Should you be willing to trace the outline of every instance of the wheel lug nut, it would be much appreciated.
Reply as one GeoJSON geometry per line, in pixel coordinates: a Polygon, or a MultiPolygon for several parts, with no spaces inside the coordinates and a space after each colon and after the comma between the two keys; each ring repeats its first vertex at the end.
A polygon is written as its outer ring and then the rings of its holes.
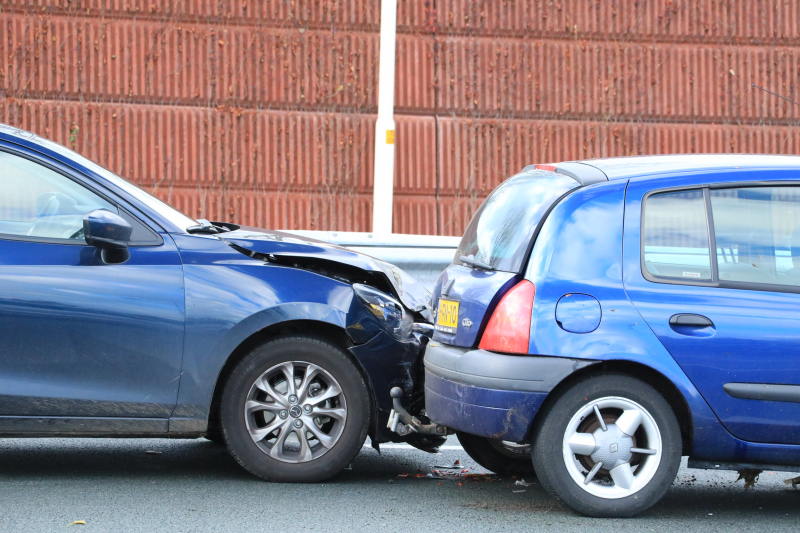
{"type": "Polygon", "coordinates": [[[310,414],[312,411],[312,406],[308,404],[303,407],[303,411],[307,414],[310,414]]]}
{"type": "Polygon", "coordinates": [[[299,428],[300,428],[303,426],[303,422],[301,420],[297,419],[295,420],[294,421],[294,427],[299,428]]]}
{"type": "Polygon", "coordinates": [[[292,404],[293,404],[297,403],[298,399],[296,395],[290,395],[288,398],[289,402],[292,404]]]}
{"type": "Polygon", "coordinates": [[[285,419],[288,417],[288,411],[284,410],[281,410],[279,413],[280,418],[285,419]]]}

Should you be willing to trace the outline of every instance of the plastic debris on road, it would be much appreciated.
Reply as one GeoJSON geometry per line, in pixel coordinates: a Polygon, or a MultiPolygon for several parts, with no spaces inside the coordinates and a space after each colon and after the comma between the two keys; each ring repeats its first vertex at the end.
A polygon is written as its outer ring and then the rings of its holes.
{"type": "Polygon", "coordinates": [[[434,465],[432,472],[426,472],[419,468],[416,474],[404,473],[398,474],[397,478],[406,479],[404,478],[445,480],[450,480],[459,481],[460,486],[464,482],[471,481],[477,484],[479,481],[494,482],[498,477],[494,474],[488,473],[484,474],[480,473],[470,473],[470,467],[465,467],[461,464],[460,460],[456,460],[452,465],[434,465]]]}
{"type": "Polygon", "coordinates": [[[525,482],[524,478],[520,480],[517,480],[515,483],[516,486],[520,486],[527,487],[532,485],[532,483],[525,482]]]}
{"type": "Polygon", "coordinates": [[[785,479],[784,482],[787,485],[791,485],[793,489],[797,489],[797,485],[800,484],[800,476],[798,476],[793,478],[785,479]]]}
{"type": "Polygon", "coordinates": [[[460,469],[463,467],[462,466],[459,459],[456,459],[452,465],[434,465],[433,469],[434,468],[437,469],[460,469]]]}
{"type": "Polygon", "coordinates": [[[86,521],[84,520],[77,520],[69,524],[67,524],[67,527],[74,525],[86,525],[86,521]]]}

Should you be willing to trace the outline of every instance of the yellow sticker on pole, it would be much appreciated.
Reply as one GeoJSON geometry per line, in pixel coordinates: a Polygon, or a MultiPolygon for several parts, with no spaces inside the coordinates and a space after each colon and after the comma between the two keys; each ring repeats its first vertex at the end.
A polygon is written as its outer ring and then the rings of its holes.
{"type": "Polygon", "coordinates": [[[386,144],[394,144],[395,138],[395,130],[386,130],[386,144]]]}

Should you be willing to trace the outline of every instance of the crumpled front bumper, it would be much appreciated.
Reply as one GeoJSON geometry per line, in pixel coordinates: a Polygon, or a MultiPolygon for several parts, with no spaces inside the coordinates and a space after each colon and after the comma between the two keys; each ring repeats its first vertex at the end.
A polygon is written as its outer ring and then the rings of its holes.
{"type": "Polygon", "coordinates": [[[419,335],[410,335],[406,341],[399,341],[383,331],[367,342],[349,349],[364,368],[376,401],[376,409],[370,435],[373,442],[402,441],[409,440],[387,430],[386,426],[392,406],[389,390],[393,387],[400,387],[404,394],[404,402],[414,412],[421,410],[423,405],[422,374],[422,352],[425,346],[419,335]]]}
{"type": "Polygon", "coordinates": [[[517,442],[526,441],[532,423],[548,394],[568,375],[597,361],[553,357],[499,354],[482,350],[467,349],[430,342],[427,347],[424,360],[425,372],[425,411],[431,421],[469,434],[517,442]]]}

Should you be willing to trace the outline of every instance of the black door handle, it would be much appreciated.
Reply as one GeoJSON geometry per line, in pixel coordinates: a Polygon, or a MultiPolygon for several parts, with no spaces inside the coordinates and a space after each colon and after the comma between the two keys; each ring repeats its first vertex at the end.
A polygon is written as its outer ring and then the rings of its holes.
{"type": "Polygon", "coordinates": [[[684,326],[701,328],[704,327],[709,327],[713,326],[713,322],[705,316],[694,314],[677,314],[670,317],[669,322],[670,326],[684,326]]]}

